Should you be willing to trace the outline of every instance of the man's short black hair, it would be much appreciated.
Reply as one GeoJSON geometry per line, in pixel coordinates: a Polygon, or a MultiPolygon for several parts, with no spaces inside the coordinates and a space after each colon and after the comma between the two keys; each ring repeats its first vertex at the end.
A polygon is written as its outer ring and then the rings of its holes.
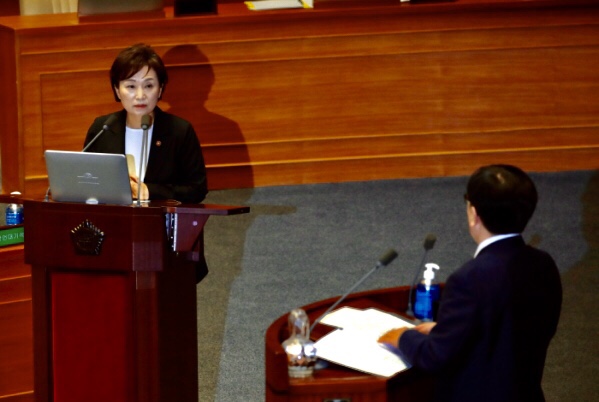
{"type": "Polygon", "coordinates": [[[532,216],[536,207],[538,197],[536,188],[530,177],[518,167],[507,165],[491,165],[481,167],[474,172],[469,180],[465,197],[476,209],[477,213],[487,230],[494,234],[521,233],[532,216]]]}

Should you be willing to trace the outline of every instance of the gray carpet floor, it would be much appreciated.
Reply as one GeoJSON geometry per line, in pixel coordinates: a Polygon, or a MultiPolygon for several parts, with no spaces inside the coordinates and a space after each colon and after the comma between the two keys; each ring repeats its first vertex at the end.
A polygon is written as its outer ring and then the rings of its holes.
{"type": "MultiPolygon", "coordinates": [[[[211,272],[198,286],[198,325],[200,402],[259,402],[264,400],[264,333],[275,319],[296,307],[341,294],[373,267],[379,257],[389,248],[397,249],[400,257],[362,284],[356,291],[405,285],[411,281],[422,256],[424,238],[429,232],[437,235],[437,243],[427,259],[441,266],[438,278],[441,282],[472,255],[476,246],[468,235],[463,197],[467,177],[455,177],[290,186],[218,191],[209,194],[206,203],[251,206],[251,214],[225,217],[211,217],[206,226],[206,254],[211,272]]],[[[543,385],[548,401],[599,401],[599,327],[593,313],[599,302],[599,210],[599,171],[570,172],[533,174],[540,194],[539,207],[524,235],[528,241],[551,253],[560,267],[564,288],[564,305],[558,333],[550,347],[543,385]]]]}

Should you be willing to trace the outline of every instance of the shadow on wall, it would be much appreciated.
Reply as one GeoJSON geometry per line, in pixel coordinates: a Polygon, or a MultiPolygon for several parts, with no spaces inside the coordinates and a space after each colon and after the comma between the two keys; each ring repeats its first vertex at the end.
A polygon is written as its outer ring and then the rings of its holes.
{"type": "Polygon", "coordinates": [[[587,250],[582,259],[562,275],[563,295],[562,311],[557,333],[550,346],[543,381],[543,387],[548,401],[588,401],[595,400],[599,394],[599,359],[596,352],[599,348],[599,322],[596,317],[596,309],[599,304],[599,225],[599,170],[590,179],[582,196],[582,232],[587,245],[587,250]]]}
{"type": "Polygon", "coordinates": [[[181,45],[172,48],[166,52],[162,58],[169,71],[169,82],[162,100],[169,105],[163,109],[189,120],[193,125],[200,140],[207,167],[208,177],[208,185],[210,190],[238,188],[253,188],[254,184],[253,175],[249,155],[243,134],[237,122],[207,109],[206,104],[215,82],[215,76],[212,66],[207,58],[196,45],[181,45]]]}
{"type": "MultiPolygon", "coordinates": [[[[209,193],[204,203],[231,205],[247,205],[253,194],[254,181],[244,137],[239,126],[235,121],[207,109],[206,104],[215,82],[214,71],[206,55],[195,45],[182,45],[171,48],[162,57],[169,74],[169,80],[161,105],[164,110],[186,119],[192,123],[200,141],[207,168],[209,193]],[[237,188],[241,190],[216,191],[216,190],[237,188]]],[[[204,247],[210,274],[197,286],[198,314],[198,338],[200,402],[214,401],[224,329],[231,284],[241,272],[246,235],[256,216],[254,207],[248,214],[226,217],[215,216],[209,219],[204,230],[204,247]]]]}

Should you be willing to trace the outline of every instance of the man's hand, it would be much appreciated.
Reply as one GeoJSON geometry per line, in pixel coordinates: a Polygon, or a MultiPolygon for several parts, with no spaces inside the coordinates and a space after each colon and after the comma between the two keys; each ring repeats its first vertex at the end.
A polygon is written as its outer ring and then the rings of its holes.
{"type": "Polygon", "coordinates": [[[418,325],[413,328],[415,330],[422,334],[426,335],[430,335],[429,334],[432,329],[436,324],[436,322],[426,322],[418,325]]]}
{"type": "Polygon", "coordinates": [[[397,347],[399,346],[399,340],[402,334],[410,328],[406,327],[401,327],[403,328],[396,328],[389,331],[380,336],[377,342],[387,344],[397,347]]]}

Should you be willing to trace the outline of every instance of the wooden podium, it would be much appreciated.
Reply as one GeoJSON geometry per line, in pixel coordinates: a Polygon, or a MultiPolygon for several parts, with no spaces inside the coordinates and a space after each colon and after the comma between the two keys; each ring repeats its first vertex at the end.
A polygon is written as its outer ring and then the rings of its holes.
{"type": "Polygon", "coordinates": [[[135,206],[91,205],[25,200],[25,261],[32,266],[32,280],[35,392],[37,402],[95,402],[118,401],[137,402],[198,401],[196,297],[195,267],[203,255],[201,236],[204,224],[210,215],[228,215],[248,212],[250,208],[166,203],[135,206]]]}
{"type": "MultiPolygon", "coordinates": [[[[432,396],[432,377],[414,369],[409,369],[390,378],[379,377],[336,365],[331,363],[327,368],[316,370],[312,378],[304,379],[289,378],[287,370],[287,358],[281,344],[289,335],[287,327],[288,314],[285,314],[272,323],[267,330],[265,338],[266,402],[311,402],[315,401],[336,402],[391,402],[395,401],[410,402],[428,402],[432,396]]],[[[349,306],[362,309],[374,307],[384,311],[401,314],[406,311],[409,287],[401,287],[369,291],[352,294],[338,307],[349,306]]],[[[302,307],[313,322],[331,306],[339,297],[335,297],[302,307]]],[[[317,340],[333,329],[318,323],[311,335],[312,340],[317,340]]]]}

